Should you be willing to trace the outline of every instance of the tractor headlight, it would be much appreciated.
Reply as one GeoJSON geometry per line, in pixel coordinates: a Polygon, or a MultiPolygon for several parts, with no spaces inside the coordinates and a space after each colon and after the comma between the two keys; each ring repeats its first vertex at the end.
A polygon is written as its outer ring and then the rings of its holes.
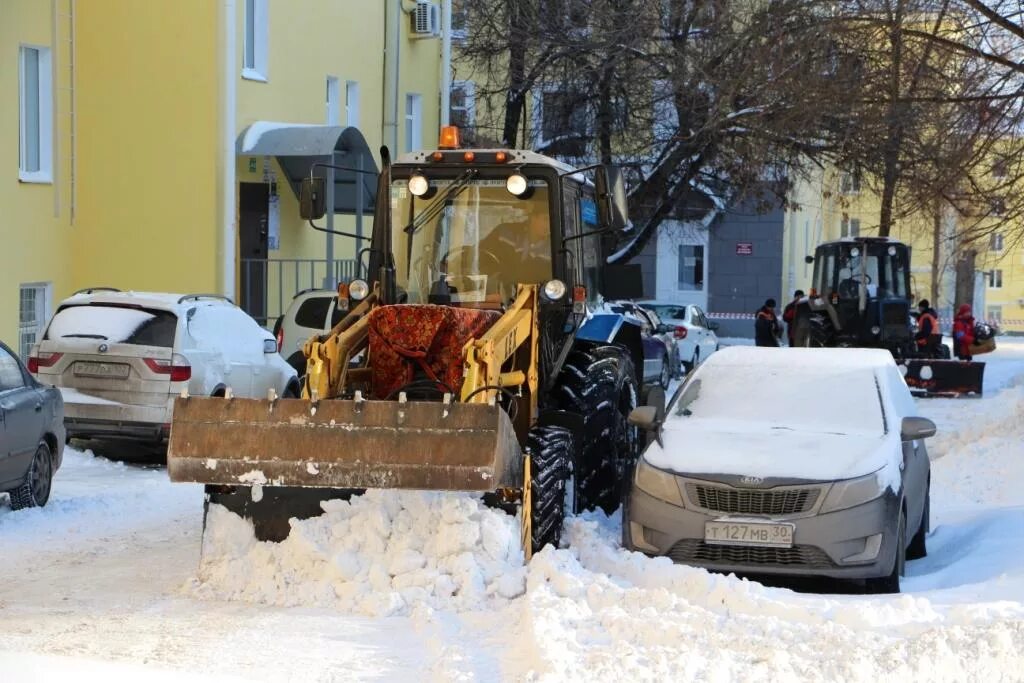
{"type": "Polygon", "coordinates": [[[426,177],[421,174],[415,174],[410,177],[408,183],[408,187],[411,194],[418,197],[425,195],[429,189],[429,183],[426,177]]]}
{"type": "Polygon", "coordinates": [[[506,182],[506,188],[509,193],[516,196],[521,196],[528,190],[528,183],[526,178],[522,173],[516,172],[509,176],[506,182]]]}
{"type": "Polygon", "coordinates": [[[870,332],[874,335],[879,335],[882,329],[878,326],[872,326],[870,332]]]}
{"type": "Polygon", "coordinates": [[[349,284],[349,297],[359,302],[368,296],[370,289],[368,284],[365,280],[359,279],[354,279],[349,284]]]}
{"type": "Polygon", "coordinates": [[[568,290],[565,283],[557,279],[552,279],[545,283],[543,287],[543,293],[546,298],[552,301],[557,301],[563,298],[568,290]]]}
{"type": "Polygon", "coordinates": [[[884,477],[886,466],[871,474],[854,479],[835,482],[831,487],[820,509],[820,514],[846,509],[872,501],[882,496],[890,486],[884,477]]]}
{"type": "Polygon", "coordinates": [[[684,507],[677,478],[670,473],[651,466],[642,455],[637,462],[634,478],[634,483],[637,488],[662,501],[680,507],[684,507]]]}

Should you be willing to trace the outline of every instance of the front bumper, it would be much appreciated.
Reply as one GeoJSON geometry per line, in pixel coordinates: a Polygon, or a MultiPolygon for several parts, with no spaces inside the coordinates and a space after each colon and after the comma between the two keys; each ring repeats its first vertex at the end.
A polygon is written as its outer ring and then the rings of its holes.
{"type": "Polygon", "coordinates": [[[727,573],[799,576],[820,576],[842,579],[864,579],[886,576],[891,572],[896,554],[895,522],[898,518],[898,498],[890,492],[882,497],[858,506],[825,514],[812,513],[762,518],[767,521],[794,524],[792,548],[709,544],[704,541],[705,522],[740,517],[750,519],[753,515],[728,514],[699,509],[683,508],[659,499],[633,485],[623,512],[623,546],[653,556],[666,556],[676,562],[727,573]]]}

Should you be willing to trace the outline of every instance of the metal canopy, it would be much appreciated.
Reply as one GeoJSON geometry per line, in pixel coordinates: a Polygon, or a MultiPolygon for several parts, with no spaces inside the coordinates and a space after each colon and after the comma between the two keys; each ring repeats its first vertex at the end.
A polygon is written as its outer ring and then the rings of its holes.
{"type": "MultiPolygon", "coordinates": [[[[365,169],[370,174],[334,169],[335,187],[334,196],[335,214],[357,214],[361,208],[363,212],[372,212],[374,208],[378,170],[364,137],[358,129],[353,127],[299,124],[257,121],[241,132],[236,143],[236,153],[240,156],[275,156],[297,197],[301,179],[309,176],[314,163],[327,163],[339,166],[365,169]],[[356,193],[362,191],[361,203],[356,193]]],[[[319,167],[313,170],[314,175],[328,178],[330,169],[319,167]]]]}

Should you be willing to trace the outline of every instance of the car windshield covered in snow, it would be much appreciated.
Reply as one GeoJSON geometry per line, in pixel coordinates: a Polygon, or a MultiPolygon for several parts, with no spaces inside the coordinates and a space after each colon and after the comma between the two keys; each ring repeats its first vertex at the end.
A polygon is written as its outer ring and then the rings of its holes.
{"type": "Polygon", "coordinates": [[[67,306],[58,310],[51,321],[44,338],[50,340],[81,338],[101,340],[106,342],[172,348],[174,344],[177,321],[177,316],[169,311],[93,303],[92,304],[67,306]]]}
{"type": "Polygon", "coordinates": [[[714,363],[717,353],[695,373],[672,408],[673,419],[696,420],[720,420],[757,427],[791,431],[874,436],[883,436],[886,431],[885,417],[875,373],[871,368],[855,367],[843,368],[814,363],[811,367],[796,365],[766,366],[752,362],[714,363]]]}
{"type": "Polygon", "coordinates": [[[502,304],[514,297],[517,282],[545,282],[552,274],[548,186],[542,180],[530,180],[528,193],[520,198],[507,192],[504,180],[475,180],[453,186],[451,180],[432,180],[427,195],[416,197],[409,192],[407,180],[395,180],[391,190],[393,217],[392,235],[395,254],[398,286],[407,294],[409,303],[427,303],[430,293],[445,289],[455,304],[502,304]]]}

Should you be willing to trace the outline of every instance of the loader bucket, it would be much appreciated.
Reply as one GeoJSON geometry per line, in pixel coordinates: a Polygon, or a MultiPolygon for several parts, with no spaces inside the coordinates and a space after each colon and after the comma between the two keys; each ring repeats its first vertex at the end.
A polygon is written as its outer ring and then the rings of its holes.
{"type": "Polygon", "coordinates": [[[522,455],[509,417],[500,407],[484,404],[350,400],[323,400],[315,403],[302,399],[263,400],[189,397],[176,399],[166,462],[171,481],[237,486],[306,487],[342,489],[389,488],[465,491],[491,491],[522,486],[522,455]]]}
{"type": "Polygon", "coordinates": [[[901,361],[901,365],[905,368],[904,378],[912,393],[924,396],[947,397],[982,396],[984,363],[952,360],[910,359],[901,361]]]}

